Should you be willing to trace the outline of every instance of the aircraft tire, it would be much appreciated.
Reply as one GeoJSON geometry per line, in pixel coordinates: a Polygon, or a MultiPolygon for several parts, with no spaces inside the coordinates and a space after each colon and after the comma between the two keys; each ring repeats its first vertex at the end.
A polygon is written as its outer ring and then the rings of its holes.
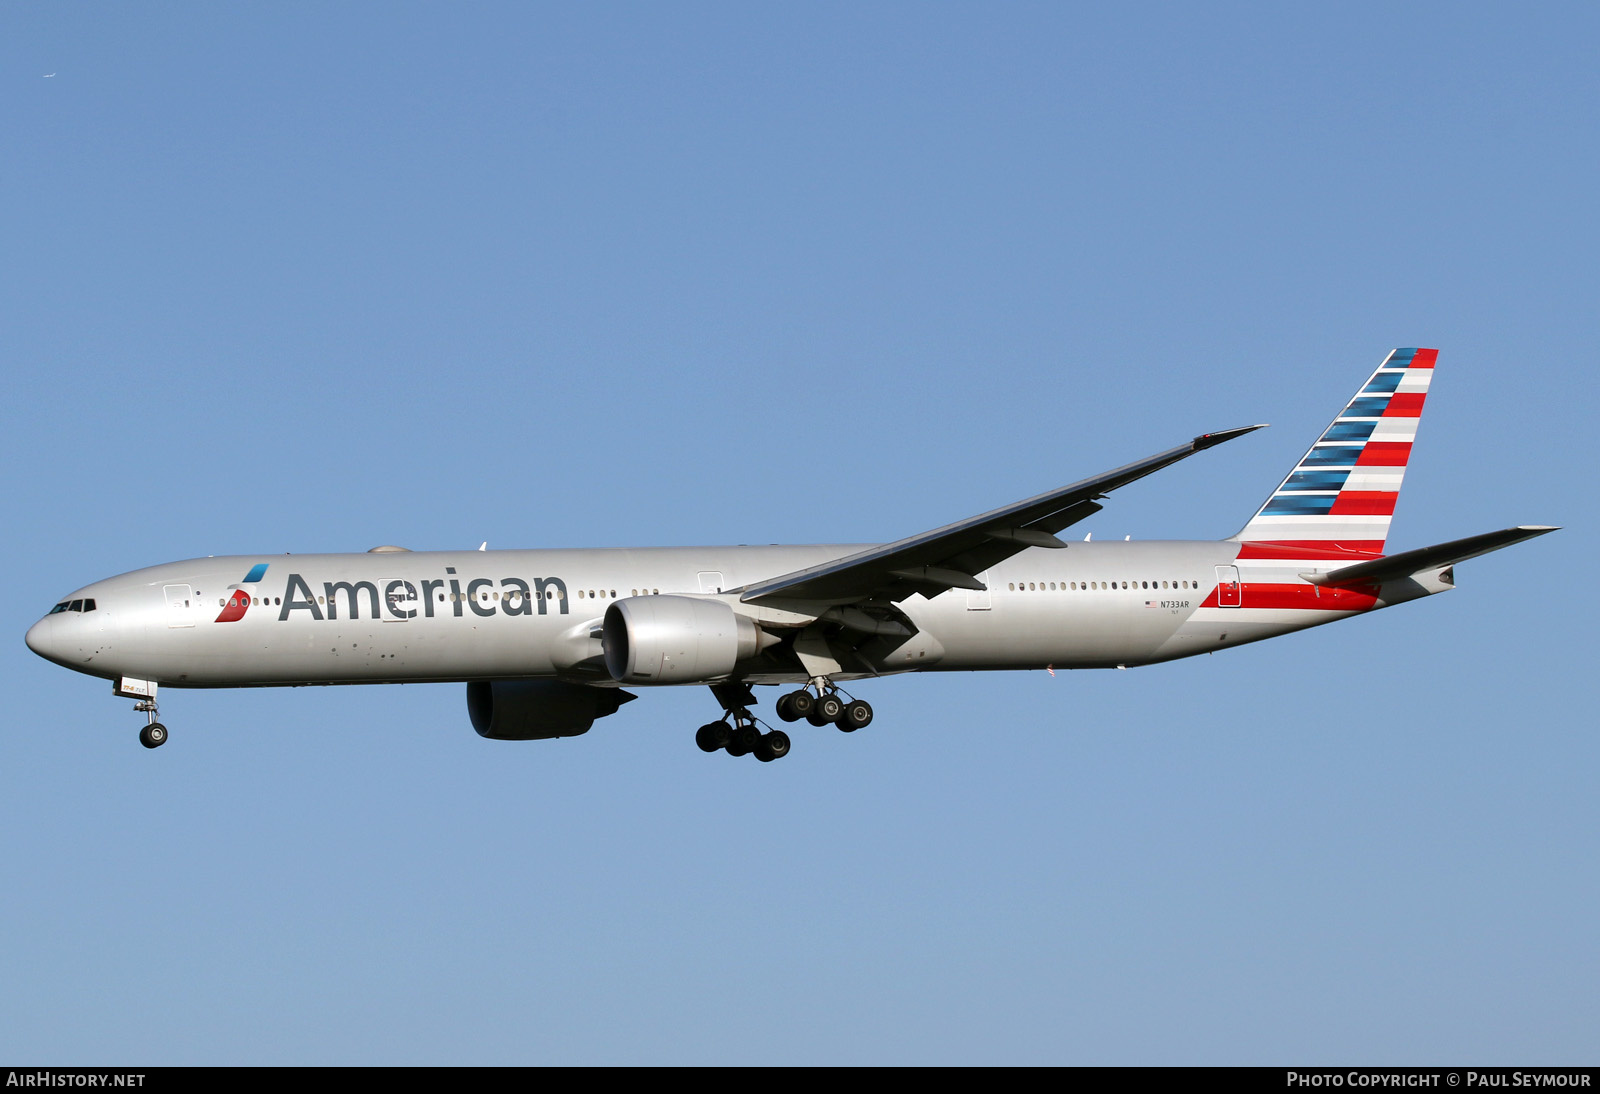
{"type": "Polygon", "coordinates": [[[725,722],[718,721],[704,725],[698,729],[695,738],[698,748],[707,753],[711,753],[726,747],[731,736],[731,731],[725,722]]]}
{"type": "Polygon", "coordinates": [[[733,730],[731,738],[725,746],[726,750],[730,755],[739,756],[747,755],[754,751],[761,743],[761,732],[754,726],[749,724],[740,726],[733,730]]]}
{"type": "Polygon", "coordinates": [[[800,690],[781,697],[777,705],[777,712],[780,718],[787,722],[797,721],[808,716],[814,707],[815,701],[808,691],[800,690]]]}
{"type": "Polygon", "coordinates": [[[813,725],[819,727],[837,722],[844,710],[844,704],[837,696],[829,693],[818,698],[806,719],[813,725]]]}
{"type": "Polygon", "coordinates": [[[149,750],[159,747],[166,742],[168,733],[164,725],[158,722],[153,722],[141,729],[139,735],[140,743],[149,750]]]}
{"type": "Polygon", "coordinates": [[[869,704],[860,700],[855,700],[846,705],[836,723],[839,729],[844,732],[853,732],[858,729],[863,728],[871,722],[873,717],[873,711],[869,704]]]}
{"type": "Polygon", "coordinates": [[[756,757],[763,762],[769,762],[784,757],[790,751],[791,743],[790,739],[786,733],[780,730],[774,730],[769,733],[763,735],[760,746],[755,750],[756,757]]]}

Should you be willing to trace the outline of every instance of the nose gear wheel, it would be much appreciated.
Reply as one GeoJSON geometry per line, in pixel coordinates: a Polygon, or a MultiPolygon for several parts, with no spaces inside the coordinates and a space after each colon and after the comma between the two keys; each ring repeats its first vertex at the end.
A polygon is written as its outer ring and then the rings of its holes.
{"type": "Polygon", "coordinates": [[[169,736],[165,726],[157,720],[158,711],[156,699],[142,699],[135,704],[136,712],[147,713],[147,725],[139,731],[139,741],[147,749],[157,748],[164,744],[169,736]]]}

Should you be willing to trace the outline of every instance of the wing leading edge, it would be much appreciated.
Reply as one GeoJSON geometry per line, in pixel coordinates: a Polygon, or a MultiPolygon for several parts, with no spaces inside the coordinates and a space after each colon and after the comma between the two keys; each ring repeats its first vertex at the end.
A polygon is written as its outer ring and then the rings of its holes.
{"type": "Polygon", "coordinates": [[[1055,534],[1102,509],[1098,501],[1114,490],[1199,452],[1263,427],[1255,425],[1200,435],[1184,444],[1105,473],[952,524],[746,587],[741,593],[742,602],[769,603],[797,600],[842,605],[873,599],[898,602],[918,593],[931,597],[952,588],[984,589],[976,575],[1029,547],[1061,548],[1066,546],[1055,534]]]}

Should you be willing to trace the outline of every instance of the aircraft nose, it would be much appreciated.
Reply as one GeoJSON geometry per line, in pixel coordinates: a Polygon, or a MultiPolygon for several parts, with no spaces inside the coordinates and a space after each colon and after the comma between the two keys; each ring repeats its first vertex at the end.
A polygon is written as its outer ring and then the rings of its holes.
{"type": "Polygon", "coordinates": [[[61,633],[60,620],[54,616],[46,616],[34,624],[28,631],[25,639],[28,646],[33,652],[46,659],[59,664],[66,664],[68,659],[68,651],[66,647],[66,636],[61,633]]]}
{"type": "Polygon", "coordinates": [[[45,617],[34,624],[27,632],[25,641],[31,650],[42,657],[50,658],[51,640],[53,629],[53,620],[49,617],[45,617]]]}

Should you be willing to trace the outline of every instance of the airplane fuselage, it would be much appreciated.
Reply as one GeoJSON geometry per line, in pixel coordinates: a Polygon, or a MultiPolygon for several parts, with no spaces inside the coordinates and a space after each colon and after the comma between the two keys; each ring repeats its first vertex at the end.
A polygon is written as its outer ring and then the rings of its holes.
{"type": "MultiPolygon", "coordinates": [[[[597,683],[598,629],[607,606],[626,597],[669,595],[739,600],[734,589],[863,549],[861,545],[374,553],[212,557],[150,567],[85,586],[63,601],[93,601],[95,610],[49,614],[30,632],[29,643],[63,666],[104,678],[135,677],[170,687],[223,687],[566,677],[597,683]]],[[[1074,542],[1064,550],[1029,549],[979,575],[988,588],[912,597],[899,604],[918,632],[874,671],[1089,668],[1143,665],[1258,640],[1422,595],[1423,588],[1321,589],[1298,576],[1298,560],[1241,560],[1241,544],[1229,541],[1074,542]]],[[[742,673],[753,683],[804,682],[803,671],[742,673]]],[[[841,677],[873,674],[858,666],[841,677]]]]}

